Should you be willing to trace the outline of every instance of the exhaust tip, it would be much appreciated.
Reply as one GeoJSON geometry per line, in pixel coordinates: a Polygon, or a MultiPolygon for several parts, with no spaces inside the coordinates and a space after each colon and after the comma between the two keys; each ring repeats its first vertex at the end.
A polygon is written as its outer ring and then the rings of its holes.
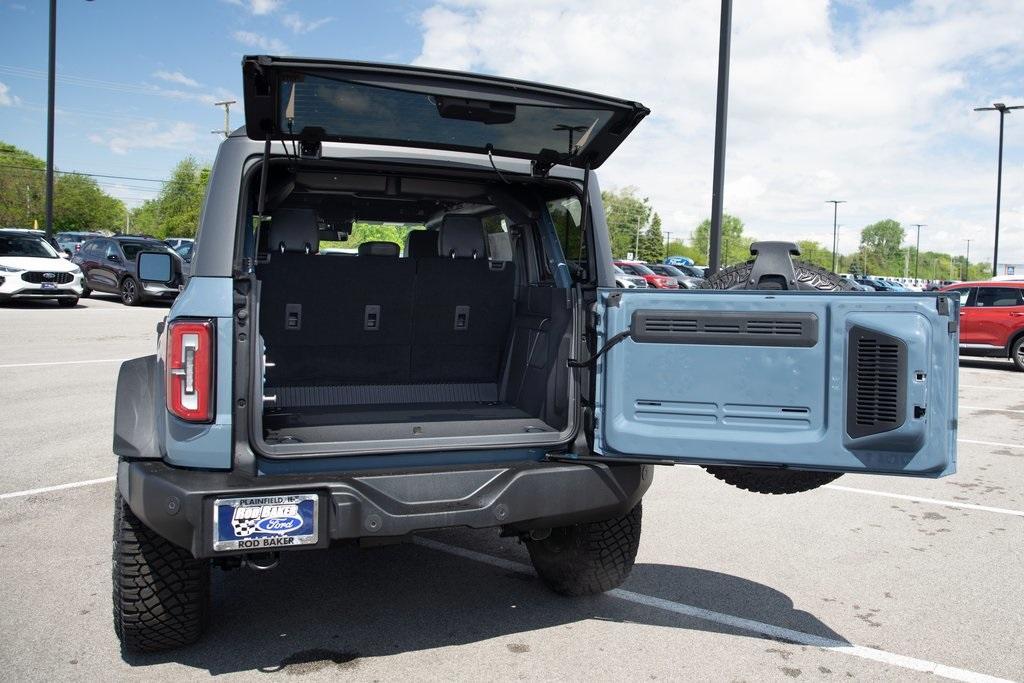
{"type": "Polygon", "coordinates": [[[278,566],[280,559],[280,553],[263,553],[251,555],[245,558],[244,565],[255,571],[265,571],[273,569],[278,566]]]}

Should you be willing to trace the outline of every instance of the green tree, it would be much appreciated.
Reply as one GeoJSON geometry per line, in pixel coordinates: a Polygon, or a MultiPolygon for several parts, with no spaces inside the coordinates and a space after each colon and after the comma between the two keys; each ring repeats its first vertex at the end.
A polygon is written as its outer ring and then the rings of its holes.
{"type": "Polygon", "coordinates": [[[871,273],[895,275],[902,275],[904,268],[904,255],[902,249],[902,244],[906,232],[899,222],[892,219],[884,219],[866,227],[861,231],[860,249],[865,268],[871,273]]]}
{"type": "Polygon", "coordinates": [[[603,190],[602,196],[613,258],[624,258],[631,252],[636,257],[638,239],[650,225],[654,212],[648,198],[639,198],[635,187],[628,187],[616,192],[603,190]]]}
{"type": "MultiPolygon", "coordinates": [[[[724,213],[722,226],[721,245],[721,262],[723,266],[745,261],[750,258],[749,246],[755,239],[745,234],[743,221],[737,217],[724,213]]],[[[706,219],[696,227],[693,237],[693,245],[700,257],[697,262],[707,265],[710,246],[710,219],[706,219]]]]}
{"type": "MultiPolygon", "coordinates": [[[[831,270],[832,266],[832,252],[818,242],[811,240],[801,240],[796,243],[800,249],[801,254],[800,259],[826,269],[831,270]]],[[[839,263],[837,262],[837,269],[842,270],[839,263]]]]}
{"type": "Polygon", "coordinates": [[[106,194],[93,178],[79,174],[60,174],[54,181],[54,231],[117,231],[124,223],[126,208],[122,202],[106,194]]]}
{"type": "Polygon", "coordinates": [[[665,250],[664,237],[661,228],[662,222],[660,216],[655,212],[652,217],[650,226],[644,231],[640,237],[638,259],[644,261],[657,263],[662,261],[665,255],[665,250]]]}
{"type": "Polygon", "coordinates": [[[31,228],[36,220],[41,227],[44,219],[43,210],[45,162],[26,151],[9,144],[0,142],[0,226],[31,228]]]}
{"type": "Polygon", "coordinates": [[[189,156],[177,164],[172,172],[171,177],[164,185],[159,195],[154,200],[148,200],[134,211],[132,217],[132,231],[150,234],[159,237],[177,236],[182,237],[194,237],[198,228],[199,216],[209,179],[210,168],[201,167],[193,157],[189,156]]]}

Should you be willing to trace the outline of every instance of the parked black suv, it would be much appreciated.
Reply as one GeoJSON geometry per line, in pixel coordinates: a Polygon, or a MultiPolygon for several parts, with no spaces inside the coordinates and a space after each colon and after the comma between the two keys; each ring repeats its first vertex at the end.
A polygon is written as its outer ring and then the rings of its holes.
{"type": "Polygon", "coordinates": [[[72,259],[83,271],[83,297],[87,297],[94,291],[118,294],[125,305],[132,306],[150,300],[170,300],[176,297],[184,281],[181,258],[164,243],[152,238],[137,236],[114,236],[94,239],[84,243],[72,259]],[[138,254],[144,251],[166,252],[173,255],[172,261],[174,272],[173,279],[166,284],[146,283],[143,287],[138,278],[136,259],[138,254]]]}

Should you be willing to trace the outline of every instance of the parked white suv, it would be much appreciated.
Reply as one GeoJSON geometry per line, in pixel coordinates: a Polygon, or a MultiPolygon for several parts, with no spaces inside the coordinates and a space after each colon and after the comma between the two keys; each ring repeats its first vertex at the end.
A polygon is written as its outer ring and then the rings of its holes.
{"type": "Polygon", "coordinates": [[[61,257],[55,249],[40,236],[17,230],[0,230],[0,304],[13,299],[55,299],[62,307],[72,307],[76,305],[82,292],[82,274],[78,266],[61,257]]]}

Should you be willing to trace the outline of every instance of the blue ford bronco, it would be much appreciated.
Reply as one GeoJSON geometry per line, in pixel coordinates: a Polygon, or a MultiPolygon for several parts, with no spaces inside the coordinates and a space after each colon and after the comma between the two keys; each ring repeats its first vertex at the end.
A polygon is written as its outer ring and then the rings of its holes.
{"type": "MultiPolygon", "coordinates": [[[[798,260],[792,243],[753,244],[751,261],[724,269],[695,290],[617,289],[599,184],[594,172],[650,111],[639,103],[546,85],[434,69],[254,55],[243,59],[245,124],[219,147],[200,220],[191,277],[158,329],[157,353],[123,363],[118,380],[113,445],[118,462],[113,541],[113,625],[126,651],[166,650],[197,641],[207,622],[212,568],[273,567],[281,554],[344,542],[376,544],[446,527],[495,528],[526,543],[539,578],[559,594],[584,595],[607,591],[625,580],[635,560],[641,528],[641,498],[651,485],[654,465],[697,464],[729,484],[759,493],[794,493],[823,485],[848,472],[939,478],[955,471],[958,299],[935,293],[880,294],[851,291],[841,278],[798,260]]],[[[174,278],[169,254],[145,251],[136,257],[140,282],[160,285],[174,278]]]]}

